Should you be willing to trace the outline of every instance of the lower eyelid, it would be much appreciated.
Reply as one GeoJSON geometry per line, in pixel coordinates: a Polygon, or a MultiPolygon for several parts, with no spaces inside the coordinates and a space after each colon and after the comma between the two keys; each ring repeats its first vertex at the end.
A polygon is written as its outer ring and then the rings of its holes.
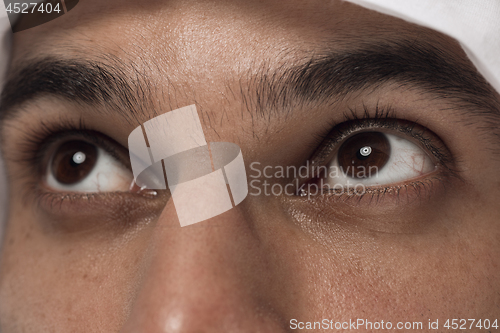
{"type": "MultiPolygon", "coordinates": [[[[351,198],[358,195],[359,199],[363,196],[377,197],[379,199],[386,195],[390,195],[395,196],[395,199],[400,199],[402,194],[405,199],[409,199],[421,197],[425,194],[424,191],[437,183],[442,185],[446,182],[443,176],[439,170],[436,170],[422,178],[408,180],[403,182],[385,185],[366,186],[364,190],[345,192],[345,194],[351,198]]],[[[325,190],[324,195],[339,195],[333,191],[325,190]]]]}
{"type": "MultiPolygon", "coordinates": [[[[436,186],[441,186],[452,178],[460,178],[452,166],[449,150],[440,142],[439,138],[435,138],[436,144],[442,145],[438,151],[442,155],[440,159],[436,158],[436,154],[431,154],[421,141],[417,143],[420,148],[426,152],[435,167],[434,170],[426,169],[430,171],[418,175],[412,179],[406,179],[397,183],[377,184],[368,184],[362,188],[364,191],[355,191],[346,189],[339,190],[339,188],[328,191],[320,191],[323,196],[332,198],[332,200],[339,199],[338,201],[351,201],[357,204],[363,204],[376,202],[380,204],[383,198],[384,203],[399,202],[403,196],[408,202],[415,199],[428,197],[434,193],[430,188],[436,186]],[[362,196],[358,194],[362,192],[362,196]]],[[[309,190],[304,191],[303,187],[310,183],[319,180],[317,179],[303,179],[299,184],[299,189],[302,185],[302,190],[297,193],[301,196],[314,197],[309,190]]],[[[387,130],[374,127],[370,127],[370,131],[379,131],[389,133],[387,130]]],[[[341,143],[337,143],[335,148],[330,156],[337,154],[341,143]]],[[[312,165],[324,165],[317,162],[321,160],[317,159],[312,161],[312,165]]],[[[424,139],[429,140],[435,139],[429,133],[424,139]]],[[[365,132],[368,130],[362,130],[353,133],[360,133],[365,132]]],[[[314,175],[314,172],[309,173],[314,175]]]]}
{"type": "Polygon", "coordinates": [[[308,197],[288,197],[284,198],[285,207],[299,224],[310,224],[312,220],[315,223],[306,228],[317,228],[321,225],[321,234],[331,228],[333,233],[339,227],[350,229],[354,232],[359,232],[363,229],[370,232],[414,234],[415,233],[426,233],[433,224],[422,221],[438,221],[435,215],[446,203],[449,193],[454,191],[460,181],[443,173],[438,171],[420,180],[384,188],[374,188],[363,195],[355,195],[332,193],[308,197]],[[423,218],[427,214],[432,214],[432,219],[423,218]],[[412,217],[420,217],[413,220],[412,217]]]}
{"type": "Polygon", "coordinates": [[[123,192],[93,193],[67,193],[39,190],[35,194],[35,205],[42,222],[51,230],[62,232],[78,232],[110,228],[118,230],[135,225],[142,222],[148,222],[157,218],[164,208],[169,196],[168,191],[157,191],[137,193],[123,192]]]}
{"type": "Polygon", "coordinates": [[[86,177],[79,182],[70,185],[60,184],[54,175],[51,164],[53,163],[50,160],[44,181],[53,191],[70,192],[81,192],[88,193],[125,191],[129,189],[133,179],[133,174],[114,158],[101,148],[97,147],[98,154],[96,163],[86,177]]]}

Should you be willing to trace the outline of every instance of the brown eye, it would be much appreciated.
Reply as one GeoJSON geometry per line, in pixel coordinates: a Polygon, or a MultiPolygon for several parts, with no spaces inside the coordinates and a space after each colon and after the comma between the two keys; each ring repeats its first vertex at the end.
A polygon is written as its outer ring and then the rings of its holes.
{"type": "Polygon", "coordinates": [[[380,132],[364,132],[355,135],[345,141],[340,148],[338,152],[338,157],[339,167],[353,178],[369,178],[371,170],[381,170],[389,160],[391,152],[391,146],[386,135],[380,132]]]}
{"type": "Polygon", "coordinates": [[[98,151],[97,147],[87,142],[74,140],[76,141],[69,141],[61,145],[55,152],[51,165],[52,174],[56,181],[62,184],[69,185],[78,183],[85,179],[92,171],[96,163],[98,155],[98,151]]]}

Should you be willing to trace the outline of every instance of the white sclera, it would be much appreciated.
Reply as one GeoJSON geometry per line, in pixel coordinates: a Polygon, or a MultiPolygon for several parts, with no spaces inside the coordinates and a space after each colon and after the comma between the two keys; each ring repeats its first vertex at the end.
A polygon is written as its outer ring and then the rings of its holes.
{"type": "Polygon", "coordinates": [[[93,168],[86,177],[77,183],[69,185],[61,184],[54,176],[50,167],[47,173],[47,185],[54,189],[67,192],[84,192],[88,193],[103,192],[126,191],[128,190],[133,177],[129,170],[108,153],[98,147],[98,154],[96,163],[93,168]]]}
{"type": "Polygon", "coordinates": [[[378,170],[374,168],[370,170],[369,166],[365,172],[366,175],[373,175],[368,178],[353,178],[352,173],[355,169],[349,168],[346,175],[341,172],[337,172],[340,168],[337,155],[329,165],[328,170],[329,174],[324,184],[333,188],[337,185],[346,186],[353,183],[367,186],[386,185],[405,181],[418,178],[420,176],[433,171],[436,167],[429,155],[420,147],[408,140],[398,136],[389,134],[385,134],[389,142],[391,148],[390,157],[384,166],[378,170]]]}

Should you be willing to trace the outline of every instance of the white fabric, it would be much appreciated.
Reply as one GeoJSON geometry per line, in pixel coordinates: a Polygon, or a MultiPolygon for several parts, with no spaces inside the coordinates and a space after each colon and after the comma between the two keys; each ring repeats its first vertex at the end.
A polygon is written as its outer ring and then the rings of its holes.
{"type": "Polygon", "coordinates": [[[456,39],[461,45],[478,70],[500,94],[500,0],[345,0],[382,13],[404,19],[410,22],[434,29],[456,39]]]}
{"type": "MultiPolygon", "coordinates": [[[[4,78],[9,58],[10,40],[12,34],[10,24],[5,9],[4,2],[0,0],[0,90],[3,85],[4,78]]],[[[6,216],[7,186],[3,164],[0,151],[0,247],[3,234],[4,220],[6,216]]]]}

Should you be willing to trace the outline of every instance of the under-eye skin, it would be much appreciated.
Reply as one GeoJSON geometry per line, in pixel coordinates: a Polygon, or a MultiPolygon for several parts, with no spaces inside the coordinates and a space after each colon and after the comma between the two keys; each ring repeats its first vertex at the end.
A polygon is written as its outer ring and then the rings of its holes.
{"type": "Polygon", "coordinates": [[[319,241],[323,241],[337,234],[339,228],[353,232],[372,236],[374,232],[389,237],[395,234],[425,234],[444,225],[440,212],[449,202],[450,194],[459,189],[463,179],[457,170],[454,157],[442,139],[435,133],[415,122],[406,120],[393,112],[385,112],[378,110],[371,112],[367,109],[362,117],[358,117],[352,112],[347,115],[345,121],[332,125],[317,142],[318,146],[307,163],[309,170],[307,178],[296,179],[299,187],[295,196],[282,197],[285,208],[294,222],[319,241]],[[370,170],[370,166],[377,168],[370,170]]]}
{"type": "Polygon", "coordinates": [[[359,202],[372,202],[375,196],[378,203],[382,197],[389,196],[398,200],[402,194],[409,199],[431,193],[434,185],[443,185],[451,177],[456,175],[453,169],[453,159],[451,153],[438,136],[426,128],[416,123],[397,118],[394,111],[382,111],[377,107],[374,117],[370,116],[369,110],[365,110],[363,117],[358,117],[352,112],[346,115],[346,120],[334,126],[324,138],[310,160],[310,178],[301,180],[297,194],[310,200],[321,195],[344,199],[357,198],[359,202]],[[370,200],[360,200],[366,197],[370,200]]]}
{"type": "Polygon", "coordinates": [[[20,178],[25,184],[25,198],[31,198],[38,218],[49,227],[61,231],[73,232],[94,229],[101,229],[109,226],[115,229],[136,224],[140,221],[149,221],[157,217],[163,209],[167,199],[166,191],[141,190],[133,186],[133,177],[130,169],[127,150],[115,141],[101,133],[89,130],[81,123],[76,125],[64,122],[60,122],[52,125],[45,124],[25,135],[19,142],[19,154],[14,161],[23,171],[20,178]]]}

